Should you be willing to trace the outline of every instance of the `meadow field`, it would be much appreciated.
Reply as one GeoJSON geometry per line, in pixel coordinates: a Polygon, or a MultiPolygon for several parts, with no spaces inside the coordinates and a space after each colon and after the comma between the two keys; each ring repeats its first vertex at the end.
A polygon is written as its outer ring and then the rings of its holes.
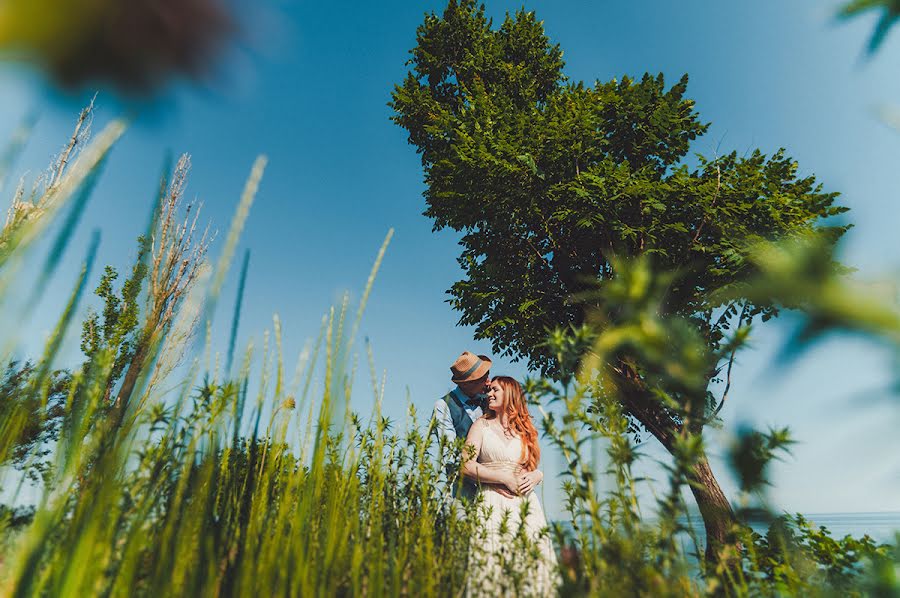
{"type": "MultiPolygon", "coordinates": [[[[4,595],[459,595],[466,586],[466,569],[447,565],[465,560],[478,528],[478,504],[464,507],[449,498],[460,474],[441,465],[459,458],[460,447],[437,442],[430,416],[411,409],[405,421],[391,421],[381,415],[382,388],[372,367],[371,412],[357,415],[348,409],[353,371],[373,358],[353,341],[391,235],[377,256],[360,305],[338,304],[324,316],[319,338],[294,371],[285,366],[278,319],[262,347],[211,347],[204,340],[205,318],[215,302],[266,161],[261,157],[253,168],[215,267],[208,266],[205,240],[181,194],[188,164],[183,159],[161,178],[157,206],[133,268],[123,282],[108,268],[93,296],[85,281],[98,264],[92,249],[44,353],[26,362],[9,361],[3,377],[2,452],[4,478],[2,586],[4,595]],[[64,336],[80,334],[86,360],[73,369],[57,369],[56,354],[64,336]],[[82,302],[94,306],[85,322],[73,318],[82,302]],[[321,394],[310,394],[313,376],[322,376],[321,394]]],[[[896,593],[896,548],[867,538],[832,538],[800,517],[776,517],[767,535],[736,527],[739,552],[703,566],[701,542],[688,524],[681,492],[692,457],[689,435],[671,471],[670,490],[660,498],[661,519],[642,520],[630,471],[636,458],[621,405],[588,373],[609,338],[630,326],[625,323],[594,336],[585,331],[550,338],[559,361],[577,367],[559,380],[529,380],[528,391],[542,413],[545,441],[560,447],[570,466],[564,481],[571,520],[554,523],[554,543],[560,553],[562,595],[835,595],[896,593]],[[597,489],[584,441],[595,434],[607,438],[616,487],[611,491],[597,489]],[[673,541],[679,532],[695,539],[693,546],[673,541]],[[563,404],[562,411],[543,411],[552,402],[563,404]]],[[[58,226],[42,272],[25,278],[19,264],[55,215],[77,210],[92,176],[124,127],[114,120],[88,143],[75,134],[74,161],[52,164],[54,175],[34,198],[17,197],[2,236],[3,291],[21,293],[20,279],[38,287],[51,275],[72,231],[58,226]]],[[[758,473],[784,440],[756,433],[746,436],[750,452],[734,462],[758,473]]],[[[635,262],[622,282],[633,297],[649,272],[635,262]]],[[[511,544],[521,550],[509,562],[528,560],[530,550],[510,532],[511,544]]],[[[16,329],[5,329],[5,347],[16,341],[16,329]]],[[[509,575],[510,592],[516,594],[521,580],[509,575]]]]}

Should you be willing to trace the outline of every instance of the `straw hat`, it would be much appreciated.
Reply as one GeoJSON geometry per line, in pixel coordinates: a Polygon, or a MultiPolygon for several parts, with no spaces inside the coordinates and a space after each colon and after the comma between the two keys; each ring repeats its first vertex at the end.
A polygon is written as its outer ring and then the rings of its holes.
{"type": "Polygon", "coordinates": [[[457,359],[451,367],[452,379],[452,383],[458,383],[476,380],[488,373],[491,367],[492,363],[491,359],[484,355],[476,355],[465,350],[457,359]]]}

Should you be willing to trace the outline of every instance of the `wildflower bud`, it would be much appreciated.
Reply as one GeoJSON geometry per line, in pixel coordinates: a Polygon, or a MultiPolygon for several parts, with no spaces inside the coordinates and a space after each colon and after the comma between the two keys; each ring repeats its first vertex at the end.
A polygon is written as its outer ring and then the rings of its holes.
{"type": "Polygon", "coordinates": [[[296,405],[295,397],[291,396],[284,400],[283,404],[282,402],[282,407],[286,409],[291,410],[295,409],[296,405]]]}

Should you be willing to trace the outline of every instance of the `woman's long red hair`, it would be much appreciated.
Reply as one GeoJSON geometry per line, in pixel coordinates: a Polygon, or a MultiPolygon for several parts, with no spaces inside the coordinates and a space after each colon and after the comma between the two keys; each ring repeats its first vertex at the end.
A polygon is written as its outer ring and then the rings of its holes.
{"type": "Polygon", "coordinates": [[[540,457],[540,449],[538,443],[538,434],[528,410],[523,390],[518,381],[511,377],[505,376],[497,376],[490,381],[498,383],[503,390],[505,399],[505,409],[509,428],[518,435],[522,441],[523,453],[521,460],[524,469],[531,471],[536,470],[540,457]]]}

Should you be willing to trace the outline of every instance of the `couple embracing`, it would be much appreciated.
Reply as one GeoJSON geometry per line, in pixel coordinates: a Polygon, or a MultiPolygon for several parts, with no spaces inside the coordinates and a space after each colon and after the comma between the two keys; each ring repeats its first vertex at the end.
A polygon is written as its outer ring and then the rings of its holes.
{"type": "Polygon", "coordinates": [[[543,473],[537,469],[540,456],[537,431],[529,413],[521,385],[513,378],[505,376],[490,377],[491,359],[465,351],[451,366],[452,381],[457,387],[436,402],[434,412],[439,433],[448,439],[465,438],[470,450],[464,455],[463,474],[465,478],[459,498],[469,500],[479,497],[483,502],[485,517],[479,523],[484,541],[473,542],[470,551],[473,560],[484,565],[468,586],[470,595],[495,595],[508,593],[510,586],[502,579],[516,564],[504,562],[513,552],[510,544],[515,533],[522,528],[530,545],[538,549],[538,558],[519,574],[524,575],[526,594],[547,595],[554,593],[557,584],[556,557],[546,529],[546,518],[534,489],[543,479],[543,473]]]}

